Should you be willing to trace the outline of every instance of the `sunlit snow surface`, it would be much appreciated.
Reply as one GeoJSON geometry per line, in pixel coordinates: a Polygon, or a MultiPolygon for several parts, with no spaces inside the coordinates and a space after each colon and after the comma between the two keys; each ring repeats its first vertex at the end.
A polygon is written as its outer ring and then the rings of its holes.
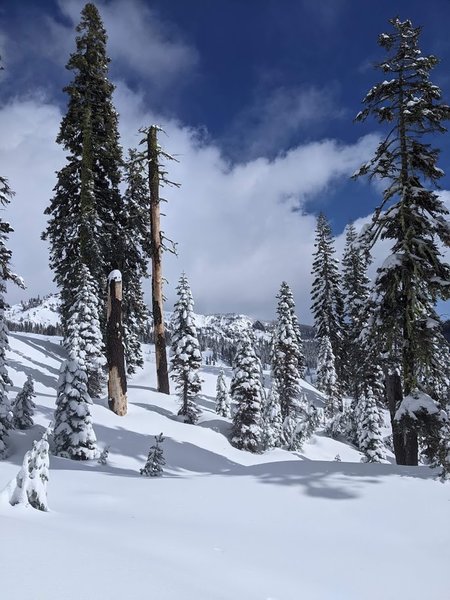
{"type": "MultiPolygon", "coordinates": [[[[150,346],[145,348],[146,365],[129,384],[129,414],[119,418],[107,409],[105,397],[92,410],[100,448],[110,444],[109,464],[83,463],[52,457],[49,486],[49,514],[6,504],[0,505],[0,598],[11,600],[266,600],[363,600],[418,599],[447,600],[450,596],[447,574],[450,543],[450,485],[437,482],[428,468],[402,468],[390,464],[372,465],[360,464],[360,454],[351,447],[318,435],[298,455],[278,450],[254,456],[231,447],[226,438],[230,421],[213,414],[215,387],[219,367],[204,367],[202,374],[205,381],[201,402],[204,412],[199,426],[181,424],[175,416],[178,407],[176,399],[155,393],[155,370],[150,346]],[[164,478],[152,479],[139,476],[155,433],[165,434],[164,450],[167,463],[164,478]],[[339,453],[342,463],[332,460],[339,453]]],[[[24,334],[11,334],[9,358],[13,382],[12,400],[29,373],[35,380],[37,410],[35,427],[27,432],[13,432],[10,438],[11,457],[0,463],[0,489],[16,474],[26,451],[52,417],[57,373],[63,352],[56,338],[24,334]]],[[[321,396],[307,385],[310,397],[320,404],[321,396]]],[[[229,383],[230,369],[224,369],[229,383]]]]}

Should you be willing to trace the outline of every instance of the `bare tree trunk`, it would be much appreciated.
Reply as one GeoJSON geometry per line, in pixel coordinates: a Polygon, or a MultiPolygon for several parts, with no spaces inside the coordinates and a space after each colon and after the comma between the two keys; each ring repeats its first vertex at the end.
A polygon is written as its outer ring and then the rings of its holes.
{"type": "Polygon", "coordinates": [[[148,129],[147,139],[149,166],[149,180],[151,215],[152,261],[152,307],[154,327],[156,368],[157,372],[157,387],[158,391],[166,394],[170,393],[163,312],[162,273],[162,245],[160,225],[160,206],[159,191],[160,179],[157,134],[157,128],[153,126],[148,129]]]}
{"type": "Polygon", "coordinates": [[[122,283],[120,271],[116,270],[111,272],[108,281],[107,331],[107,346],[108,368],[109,375],[108,382],[108,401],[110,409],[121,417],[127,413],[127,384],[125,366],[123,338],[122,311],[122,283]]]}
{"type": "Polygon", "coordinates": [[[403,398],[403,395],[400,376],[396,373],[386,373],[385,377],[386,395],[388,406],[390,413],[393,438],[394,454],[395,452],[396,463],[400,465],[406,465],[406,454],[404,434],[404,428],[402,424],[395,420],[395,415],[400,404],[403,398]]]}

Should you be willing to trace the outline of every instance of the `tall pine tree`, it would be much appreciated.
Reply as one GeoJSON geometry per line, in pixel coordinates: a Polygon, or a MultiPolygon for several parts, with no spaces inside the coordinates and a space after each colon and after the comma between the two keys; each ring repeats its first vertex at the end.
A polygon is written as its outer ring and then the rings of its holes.
{"type": "Polygon", "coordinates": [[[437,165],[439,151],[428,144],[428,136],[446,131],[443,122],[450,118],[450,107],[441,101],[441,89],[430,81],[430,73],[439,61],[434,55],[423,55],[419,47],[420,27],[414,27],[409,20],[401,21],[397,18],[391,20],[392,30],[379,36],[379,44],[386,52],[386,58],[376,67],[383,72],[383,80],[372,88],[363,100],[365,106],[355,119],[362,122],[370,115],[386,127],[387,133],[378,146],[373,157],[356,172],[354,176],[368,175],[384,181],[386,185],[382,201],[365,233],[369,247],[378,239],[391,240],[392,252],[377,273],[374,298],[375,311],[369,323],[369,336],[385,356],[386,386],[392,422],[395,453],[398,464],[416,465],[418,461],[418,430],[432,415],[423,411],[410,419],[408,410],[400,410],[403,395],[408,397],[421,386],[420,375],[434,361],[436,336],[440,334],[441,323],[434,307],[438,299],[449,295],[450,266],[442,260],[440,245],[450,245],[450,231],[447,208],[433,189],[444,173],[437,165]],[[398,412],[402,417],[401,423],[394,417],[398,412]]]}
{"type": "Polygon", "coordinates": [[[325,216],[321,213],[317,220],[315,250],[313,262],[312,309],[316,336],[320,339],[327,336],[330,340],[335,360],[335,365],[340,385],[344,385],[346,380],[345,365],[345,359],[343,355],[343,343],[344,339],[343,328],[344,310],[338,262],[335,256],[334,242],[330,226],[325,216]]]}
{"type": "Polygon", "coordinates": [[[66,153],[66,164],[58,173],[53,199],[45,212],[50,218],[43,236],[50,243],[50,264],[61,292],[62,305],[61,310],[62,323],[65,331],[77,288],[77,278],[81,264],[86,265],[97,287],[98,314],[102,316],[105,302],[107,274],[115,267],[122,268],[123,254],[122,238],[123,222],[123,209],[119,189],[122,161],[118,130],[118,117],[112,103],[113,86],[108,78],[108,58],[106,52],[107,36],[98,11],[94,4],[88,3],[82,10],[80,23],[77,27],[76,50],[70,57],[66,68],[74,73],[73,81],[63,89],[69,98],[67,114],[63,117],[57,140],[66,153]]]}
{"type": "Polygon", "coordinates": [[[172,320],[173,333],[172,338],[171,377],[176,383],[177,392],[181,402],[181,407],[178,414],[183,417],[185,422],[195,424],[201,411],[196,401],[197,396],[201,390],[201,379],[199,373],[201,365],[201,353],[194,321],[193,310],[193,298],[186,275],[182,273],[177,290],[178,299],[175,305],[172,320]]]}

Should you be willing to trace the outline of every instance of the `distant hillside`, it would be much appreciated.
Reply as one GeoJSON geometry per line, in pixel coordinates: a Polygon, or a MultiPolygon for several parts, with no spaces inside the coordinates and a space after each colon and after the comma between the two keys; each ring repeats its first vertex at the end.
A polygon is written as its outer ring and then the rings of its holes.
{"type": "MultiPolygon", "coordinates": [[[[214,358],[221,358],[230,364],[238,340],[243,330],[252,328],[255,336],[258,352],[264,365],[268,365],[270,360],[270,346],[274,322],[254,319],[242,314],[229,313],[205,315],[195,313],[195,322],[202,350],[210,349],[214,358]]],[[[38,297],[12,306],[5,312],[8,325],[11,331],[20,331],[50,335],[60,335],[60,299],[58,294],[52,294],[42,298],[38,297]]],[[[307,325],[300,325],[308,367],[315,367],[317,355],[317,343],[314,339],[314,328],[307,325]]],[[[168,338],[170,338],[172,312],[166,311],[165,316],[168,338]]],[[[152,326],[150,322],[146,333],[142,338],[145,343],[153,341],[152,326]]]]}

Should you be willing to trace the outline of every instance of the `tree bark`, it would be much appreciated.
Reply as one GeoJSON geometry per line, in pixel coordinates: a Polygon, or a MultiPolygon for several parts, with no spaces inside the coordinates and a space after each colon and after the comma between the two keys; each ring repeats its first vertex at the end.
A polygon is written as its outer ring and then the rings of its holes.
{"type": "Polygon", "coordinates": [[[391,419],[391,423],[393,436],[393,443],[395,456],[397,465],[406,465],[406,453],[404,435],[404,428],[399,422],[395,420],[395,414],[403,398],[403,395],[400,376],[396,373],[386,373],[385,380],[386,392],[386,396],[391,419]]]}
{"type": "Polygon", "coordinates": [[[160,210],[159,187],[160,182],[157,128],[153,126],[149,128],[147,136],[149,175],[149,180],[151,215],[152,267],[152,306],[155,343],[155,355],[157,375],[157,388],[159,392],[170,394],[164,322],[163,312],[162,273],[162,250],[160,223],[160,210]]]}
{"type": "Polygon", "coordinates": [[[123,336],[122,313],[122,284],[120,271],[115,270],[110,274],[108,282],[107,330],[107,335],[108,379],[108,402],[110,409],[118,415],[123,417],[127,412],[127,385],[124,353],[123,336]]]}

